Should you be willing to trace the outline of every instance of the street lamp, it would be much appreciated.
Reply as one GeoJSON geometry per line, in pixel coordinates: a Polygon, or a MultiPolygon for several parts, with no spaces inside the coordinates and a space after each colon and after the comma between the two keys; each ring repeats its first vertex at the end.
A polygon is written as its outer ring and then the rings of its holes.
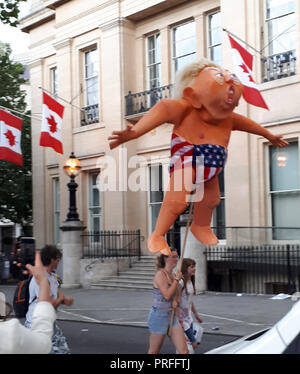
{"type": "Polygon", "coordinates": [[[63,168],[64,168],[64,172],[70,177],[70,181],[67,185],[69,190],[69,212],[68,212],[66,221],[79,221],[79,216],[77,212],[76,203],[76,190],[78,186],[79,185],[75,182],[75,178],[80,172],[81,168],[79,160],[75,157],[74,153],[72,152],[69,159],[65,162],[63,168]]]}

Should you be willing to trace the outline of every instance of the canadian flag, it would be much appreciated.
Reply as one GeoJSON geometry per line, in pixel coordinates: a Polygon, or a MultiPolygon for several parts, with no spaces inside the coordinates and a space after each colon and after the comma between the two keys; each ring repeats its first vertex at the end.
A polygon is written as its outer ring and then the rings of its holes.
{"type": "Polygon", "coordinates": [[[63,154],[63,149],[61,132],[64,107],[45,93],[43,91],[43,100],[42,121],[42,125],[40,139],[40,145],[45,147],[49,147],[53,148],[57,152],[63,154]]]}
{"type": "Polygon", "coordinates": [[[228,34],[228,35],[233,52],[233,58],[235,66],[235,71],[237,76],[240,80],[244,87],[243,92],[243,96],[246,101],[250,104],[267,109],[269,109],[262,96],[252,76],[253,59],[253,55],[251,54],[238,43],[232,36],[228,34]]]}
{"type": "Polygon", "coordinates": [[[8,113],[0,109],[0,160],[5,160],[23,166],[23,161],[22,157],[21,144],[22,119],[8,113]]]}

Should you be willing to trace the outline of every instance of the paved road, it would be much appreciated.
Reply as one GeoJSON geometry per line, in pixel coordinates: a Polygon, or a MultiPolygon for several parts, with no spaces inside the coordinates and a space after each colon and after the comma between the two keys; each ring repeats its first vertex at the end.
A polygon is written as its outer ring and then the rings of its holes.
{"type": "MultiPolygon", "coordinates": [[[[216,293],[209,292],[195,296],[194,302],[199,314],[203,317],[203,323],[204,333],[210,333],[235,336],[244,336],[272,326],[282,318],[291,308],[296,303],[289,298],[284,300],[273,300],[271,295],[256,295],[216,293]]],[[[111,325],[115,325],[141,327],[147,327],[147,320],[153,297],[151,291],[134,291],[87,289],[80,288],[78,289],[63,289],[64,294],[70,296],[74,296],[74,303],[70,308],[63,305],[59,307],[57,315],[59,320],[66,320],[86,322],[107,323],[111,325]]],[[[12,302],[15,286],[9,285],[0,285],[0,291],[6,294],[7,301],[12,302]]]]}
{"type": "MultiPolygon", "coordinates": [[[[88,323],[65,321],[57,321],[64,332],[71,350],[71,354],[143,354],[147,353],[148,347],[148,340],[149,336],[148,329],[143,327],[121,326],[117,326],[105,324],[93,323],[88,323]]],[[[227,335],[204,334],[202,342],[196,349],[196,354],[201,354],[209,350],[236,339],[238,337],[227,335]]],[[[163,354],[175,354],[174,346],[168,337],[166,337],[161,352],[163,354]]]]}

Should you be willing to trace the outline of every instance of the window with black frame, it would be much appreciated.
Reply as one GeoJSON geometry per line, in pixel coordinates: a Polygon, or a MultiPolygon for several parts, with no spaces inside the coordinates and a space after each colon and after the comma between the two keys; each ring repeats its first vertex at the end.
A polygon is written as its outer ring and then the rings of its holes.
{"type": "Polygon", "coordinates": [[[54,97],[58,94],[58,90],[57,73],[57,67],[54,67],[50,69],[50,73],[51,87],[51,93],[52,93],[54,97]]]}
{"type": "Polygon", "coordinates": [[[98,180],[99,172],[89,173],[89,193],[88,200],[89,206],[88,204],[89,212],[89,230],[92,231],[95,236],[95,240],[97,239],[96,234],[100,232],[101,230],[101,199],[99,185],[99,178],[98,180]]]}
{"type": "Polygon", "coordinates": [[[221,66],[222,64],[222,39],[221,16],[221,12],[219,11],[208,15],[208,53],[209,59],[213,61],[217,64],[221,66]]]}
{"type": "Polygon", "coordinates": [[[98,69],[99,71],[98,62],[98,50],[95,48],[84,52],[84,90],[83,88],[84,96],[84,106],[82,111],[81,120],[81,125],[86,125],[99,122],[99,111],[98,104],[99,100],[98,93],[98,69]]]}
{"type": "Polygon", "coordinates": [[[181,69],[185,65],[195,60],[196,56],[196,39],[195,22],[191,21],[186,23],[179,25],[173,28],[173,52],[174,70],[175,72],[181,69]]]}
{"type": "Polygon", "coordinates": [[[298,142],[291,142],[286,148],[278,148],[274,146],[269,146],[270,178],[270,183],[269,194],[271,201],[273,235],[272,239],[277,240],[293,240],[300,239],[300,229],[292,229],[295,227],[299,227],[300,197],[299,153],[298,142]],[[282,227],[287,227],[283,229],[282,227]]]}
{"type": "Polygon", "coordinates": [[[266,57],[262,59],[263,65],[263,81],[268,81],[282,78],[296,74],[296,25],[295,4],[295,0],[265,0],[265,38],[264,43],[265,45],[262,51],[266,57]]]}
{"type": "Polygon", "coordinates": [[[161,164],[151,165],[149,167],[149,201],[150,215],[150,229],[152,233],[155,228],[156,223],[159,213],[164,196],[163,185],[163,168],[161,164]]]}
{"type": "Polygon", "coordinates": [[[147,38],[147,52],[148,52],[147,56],[148,88],[156,88],[161,86],[161,40],[160,33],[155,33],[157,34],[152,35],[147,38]]]}
{"type": "Polygon", "coordinates": [[[222,171],[218,176],[220,192],[220,203],[215,209],[213,215],[213,224],[214,230],[213,230],[215,234],[218,238],[220,240],[225,240],[226,238],[226,230],[225,225],[226,227],[225,206],[225,190],[224,175],[224,171],[222,171]]]}

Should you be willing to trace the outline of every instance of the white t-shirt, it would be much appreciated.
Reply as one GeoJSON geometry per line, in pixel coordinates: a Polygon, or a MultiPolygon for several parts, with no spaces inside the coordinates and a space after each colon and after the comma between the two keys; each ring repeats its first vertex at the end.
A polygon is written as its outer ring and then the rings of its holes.
{"type": "Polygon", "coordinates": [[[181,286],[182,290],[179,307],[180,314],[180,318],[182,321],[183,325],[183,329],[185,330],[189,329],[193,321],[191,306],[193,299],[194,290],[193,285],[191,281],[188,281],[186,285],[186,289],[182,287],[184,286],[184,280],[179,280],[179,285],[181,286]]]}
{"type": "MultiPolygon", "coordinates": [[[[26,315],[26,319],[30,324],[32,321],[32,314],[37,304],[38,300],[39,291],[39,287],[35,280],[34,276],[30,283],[29,288],[29,292],[30,296],[29,305],[28,311],[26,315]]],[[[49,279],[50,289],[50,297],[54,300],[56,300],[59,286],[56,275],[52,272],[51,274],[47,273],[48,281],[49,279]]]]}

